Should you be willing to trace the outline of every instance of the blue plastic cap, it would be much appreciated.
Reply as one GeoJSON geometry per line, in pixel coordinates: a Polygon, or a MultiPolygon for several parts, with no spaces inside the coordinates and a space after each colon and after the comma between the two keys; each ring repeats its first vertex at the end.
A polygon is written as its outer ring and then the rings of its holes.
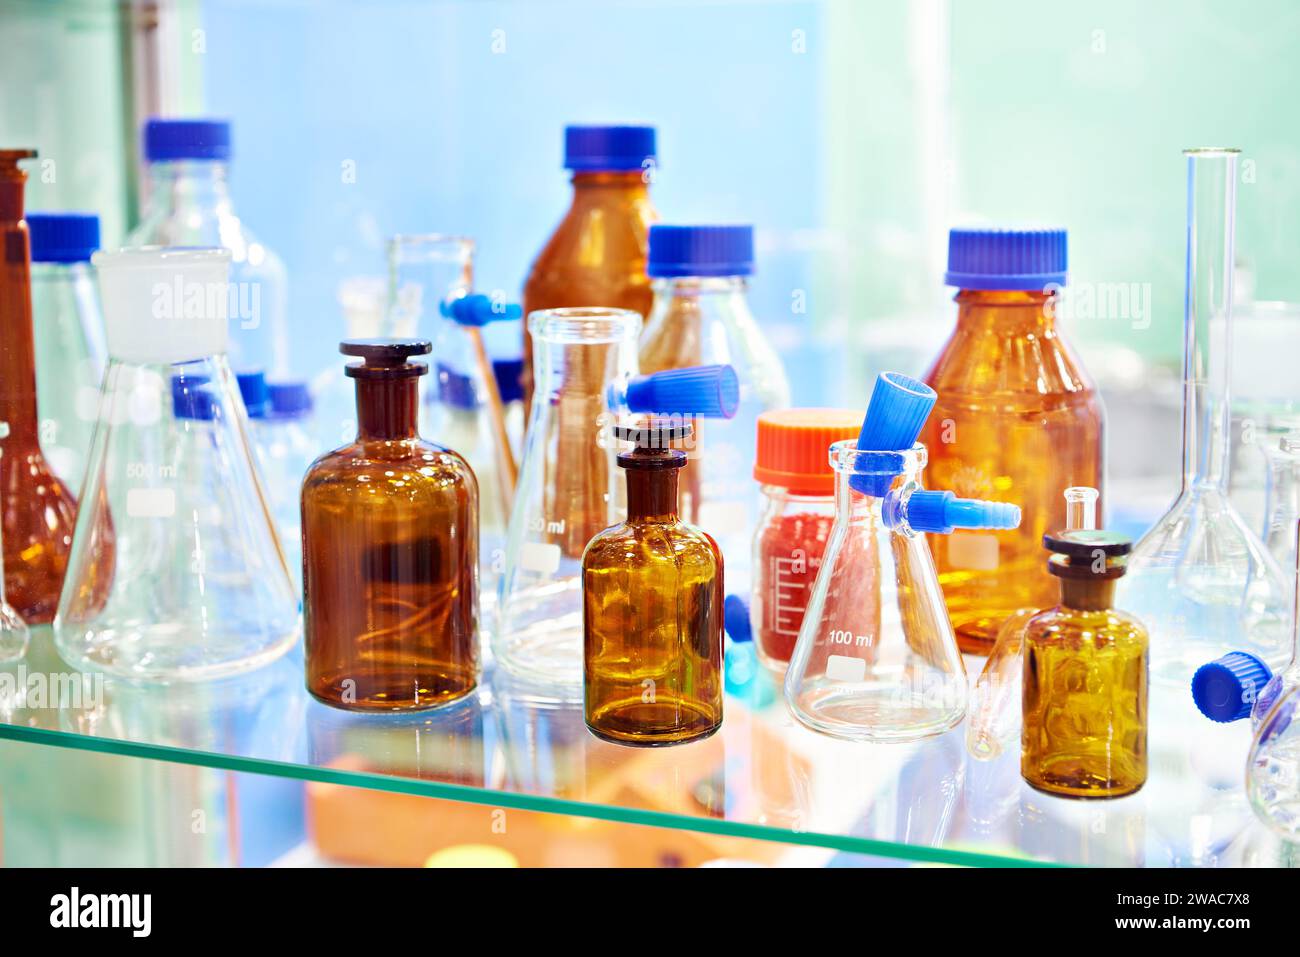
{"type": "Polygon", "coordinates": [[[92,253],[100,248],[100,222],[97,214],[82,212],[29,212],[25,216],[30,232],[31,262],[73,263],[89,261],[92,253]]]}
{"type": "Polygon", "coordinates": [[[750,276],[754,269],[753,227],[748,225],[685,226],[680,225],[652,225],[649,230],[647,273],[651,278],[750,276]]]}
{"type": "Polygon", "coordinates": [[[1059,228],[1017,230],[960,228],[950,230],[946,284],[964,289],[1024,291],[1041,291],[1050,284],[1065,285],[1067,277],[1067,230],[1059,228]]]}
{"type": "Polygon", "coordinates": [[[211,388],[209,378],[205,375],[173,375],[172,382],[173,415],[178,419],[205,420],[215,419],[217,403],[216,397],[211,388]]]}
{"type": "Polygon", "coordinates": [[[522,401],[524,394],[522,383],[522,376],[524,368],[524,362],[522,358],[514,359],[501,359],[493,361],[493,369],[502,403],[507,404],[516,401],[522,401]]]}
{"type": "Polygon", "coordinates": [[[727,596],[724,601],[724,629],[734,642],[740,643],[749,642],[753,640],[748,602],[740,595],[732,594],[727,596]]]}
{"type": "MultiPolygon", "coordinates": [[[[885,372],[880,374],[874,386],[860,433],[857,446],[861,451],[904,451],[912,448],[937,398],[937,393],[923,382],[896,372],[885,372]]],[[[892,477],[887,475],[858,475],[850,478],[850,486],[861,493],[879,497],[884,495],[892,484],[892,477]]]]}
{"type": "Polygon", "coordinates": [[[612,171],[628,171],[641,169],[656,160],[656,132],[653,126],[630,126],[626,125],[594,126],[569,125],[565,129],[565,169],[583,172],[612,171]]]}
{"type": "Polygon", "coordinates": [[[626,391],[626,404],[629,411],[641,413],[686,414],[717,418],[730,419],[736,414],[739,402],[739,387],[737,375],[732,367],[724,364],[676,369],[635,377],[628,383],[626,391]]]}
{"type": "MultiPolygon", "coordinates": [[[[908,496],[905,503],[907,524],[915,531],[944,534],[949,534],[957,528],[972,529],[1013,529],[1019,526],[1021,519],[1021,509],[1014,504],[958,498],[949,490],[915,490],[908,496]]],[[[892,528],[898,521],[891,523],[887,515],[886,522],[892,528]]]]}
{"type": "Polygon", "coordinates": [[[483,326],[496,320],[513,320],[522,318],[522,307],[517,303],[496,303],[489,295],[479,293],[459,297],[443,303],[441,307],[442,313],[462,325],[473,326],[483,326]]]}
{"type": "Polygon", "coordinates": [[[1255,701],[1271,678],[1271,669],[1257,657],[1245,652],[1231,652],[1212,662],[1202,666],[1195,672],[1191,685],[1193,699],[1199,710],[1207,717],[1217,722],[1226,723],[1246,718],[1250,715],[1255,701]]]}
{"type": "Polygon", "coordinates": [[[271,405],[271,414],[278,418],[297,418],[309,414],[313,407],[313,401],[308,383],[304,380],[284,380],[266,383],[271,405]]]}
{"type": "Polygon", "coordinates": [[[145,159],[150,162],[186,160],[228,160],[231,155],[231,125],[228,120],[205,118],[177,119],[151,118],[143,126],[143,146],[145,159]]]}
{"type": "Polygon", "coordinates": [[[266,417],[270,410],[271,404],[270,396],[264,372],[260,370],[245,370],[237,373],[236,378],[247,412],[250,418],[258,419],[266,417]]]}

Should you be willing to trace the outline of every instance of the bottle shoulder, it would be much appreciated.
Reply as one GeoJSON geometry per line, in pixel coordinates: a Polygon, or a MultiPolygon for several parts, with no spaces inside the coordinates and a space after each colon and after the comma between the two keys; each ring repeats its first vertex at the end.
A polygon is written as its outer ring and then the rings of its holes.
{"type": "Polygon", "coordinates": [[[1086,643],[1096,647],[1107,646],[1138,649],[1147,646],[1149,639],[1145,627],[1136,618],[1121,610],[1112,608],[1092,611],[1068,608],[1059,605],[1039,613],[1026,623],[1024,635],[1026,641],[1041,645],[1054,644],[1069,646],[1086,643]]]}
{"type": "Polygon", "coordinates": [[[634,522],[613,526],[593,536],[584,553],[583,568],[661,564],[666,563],[697,566],[703,569],[721,570],[722,564],[721,551],[712,537],[702,530],[684,523],[634,522]]]}
{"type": "Polygon", "coordinates": [[[611,196],[602,201],[575,202],[568,209],[534,260],[525,283],[524,294],[529,309],[583,305],[587,302],[569,301],[575,294],[584,299],[594,294],[629,295],[634,301],[616,298],[603,302],[611,306],[636,308],[644,314],[648,311],[650,295],[649,279],[645,274],[649,226],[659,218],[648,199],[637,201],[611,196]]]}
{"type": "Polygon", "coordinates": [[[304,488],[333,484],[362,485],[373,482],[395,487],[466,486],[477,489],[477,482],[472,469],[459,453],[422,440],[397,442],[354,442],[319,456],[308,469],[304,478],[304,488]]]}

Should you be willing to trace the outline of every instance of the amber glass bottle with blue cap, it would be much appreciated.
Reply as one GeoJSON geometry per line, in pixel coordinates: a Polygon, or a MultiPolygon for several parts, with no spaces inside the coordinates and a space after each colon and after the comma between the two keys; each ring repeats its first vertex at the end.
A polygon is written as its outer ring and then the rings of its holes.
{"type": "Polygon", "coordinates": [[[1066,230],[955,229],[950,232],[947,284],[958,287],[956,328],[924,379],[940,396],[920,438],[930,452],[926,483],[963,497],[1008,500],[1020,504],[1024,518],[1018,529],[963,531],[930,539],[945,600],[962,651],[987,655],[1001,623],[1017,610],[1052,606],[1055,589],[1040,565],[1042,535],[1067,525],[1060,489],[1079,485],[1100,489],[1104,502],[1103,409],[1093,383],[1058,327],[1067,267],[1066,230]]]}

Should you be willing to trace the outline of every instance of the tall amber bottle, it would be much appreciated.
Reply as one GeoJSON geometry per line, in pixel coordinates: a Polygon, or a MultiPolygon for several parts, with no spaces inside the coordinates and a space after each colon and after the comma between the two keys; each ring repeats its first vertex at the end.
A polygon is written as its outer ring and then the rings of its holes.
{"type": "Polygon", "coordinates": [[[344,341],[339,351],[365,360],[347,365],[346,374],[356,379],[357,440],[317,459],[305,476],[301,495],[304,581],[304,620],[308,690],[320,700],[348,710],[381,711],[431,708],[459,699],[476,688],[478,672],[478,487],[472,470],[458,454],[418,437],[418,379],[429,367],[408,359],[431,351],[428,341],[381,339],[344,341]]]}
{"type": "Polygon", "coordinates": [[[628,521],[597,534],[583,555],[584,709],[587,727],[600,738],[625,744],[648,746],[675,744],[707,737],[721,725],[723,698],[723,557],[711,536],[678,520],[678,472],[686,463],[686,453],[669,446],[690,437],[690,428],[615,428],[615,436],[636,446],[618,455],[618,465],[627,471],[628,521]]]}
{"type": "Polygon", "coordinates": [[[1059,489],[1079,485],[1103,489],[1103,407],[1092,382],[1057,327],[1058,293],[1066,281],[1066,234],[1064,230],[957,230],[950,232],[948,284],[958,286],[956,328],[924,379],[940,396],[920,438],[931,454],[926,484],[966,497],[1014,501],[1021,505],[1023,520],[1018,530],[963,532],[930,538],[946,603],[962,652],[988,654],[1001,623],[1018,609],[1047,607],[1055,600],[1051,578],[1043,573],[1039,549],[1044,534],[1067,525],[1059,489]]]}
{"type": "MultiPolygon", "coordinates": [[[[568,126],[565,130],[565,167],[572,172],[572,205],[535,260],[522,291],[525,318],[536,310],[594,306],[633,310],[644,318],[649,314],[653,296],[646,270],[649,227],[658,217],[650,201],[648,188],[656,159],[655,128],[646,126],[568,126]]],[[[533,382],[532,341],[525,321],[523,378],[525,409],[531,409],[533,382]]]]}
{"type": "Polygon", "coordinates": [[[1114,607],[1115,584],[1124,574],[1131,541],[1107,531],[1076,530],[1044,535],[1044,545],[1052,553],[1047,568],[1060,582],[1060,603],[1036,615],[1026,624],[1023,637],[1023,679],[1022,776],[1032,787],[1049,793],[1078,798],[1109,798],[1135,793],[1147,779],[1147,748],[1149,639],[1139,621],[1114,607]]]}
{"type": "Polygon", "coordinates": [[[36,157],[36,150],[1,150],[0,155],[0,238],[4,242],[0,270],[0,422],[8,422],[9,431],[0,460],[0,501],[2,508],[5,588],[9,603],[28,624],[46,624],[54,618],[69,556],[76,515],[76,502],[70,490],[54,473],[40,449],[34,350],[29,233],[24,217],[24,188],[26,177],[18,162],[36,157]]]}

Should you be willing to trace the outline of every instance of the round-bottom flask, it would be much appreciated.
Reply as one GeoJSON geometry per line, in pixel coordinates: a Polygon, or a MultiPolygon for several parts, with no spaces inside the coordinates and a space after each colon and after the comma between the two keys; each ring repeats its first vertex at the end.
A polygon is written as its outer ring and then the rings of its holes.
{"type": "Polygon", "coordinates": [[[926,539],[903,521],[887,527],[884,511],[888,495],[901,496],[919,488],[927,452],[922,444],[900,452],[860,451],[850,439],[831,445],[830,460],[836,476],[836,518],[785,679],[784,696],[794,716],[804,725],[833,737],[877,741],[908,741],[939,734],[957,725],[965,715],[967,692],[966,677],[926,539]]]}

